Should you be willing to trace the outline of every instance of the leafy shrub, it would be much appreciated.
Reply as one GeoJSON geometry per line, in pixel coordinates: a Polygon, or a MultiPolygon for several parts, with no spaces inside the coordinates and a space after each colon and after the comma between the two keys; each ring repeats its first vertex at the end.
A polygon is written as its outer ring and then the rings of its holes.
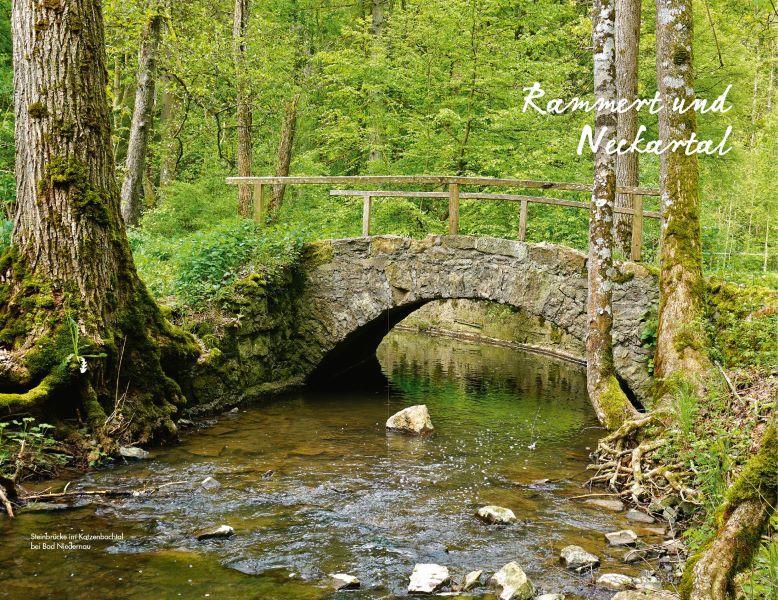
{"type": "Polygon", "coordinates": [[[306,237],[303,232],[290,230],[279,227],[262,228],[252,222],[244,220],[222,225],[207,232],[197,233],[188,240],[188,252],[180,263],[175,285],[179,297],[189,304],[196,305],[211,298],[223,288],[233,282],[243,269],[247,268],[250,262],[253,270],[262,270],[271,280],[283,267],[293,264],[299,256],[306,237]]]}
{"type": "Polygon", "coordinates": [[[161,189],[158,205],[143,216],[140,227],[146,236],[157,237],[175,237],[211,228],[215,224],[235,216],[236,212],[236,190],[234,186],[228,186],[221,177],[200,180],[196,183],[175,182],[161,189]]]}

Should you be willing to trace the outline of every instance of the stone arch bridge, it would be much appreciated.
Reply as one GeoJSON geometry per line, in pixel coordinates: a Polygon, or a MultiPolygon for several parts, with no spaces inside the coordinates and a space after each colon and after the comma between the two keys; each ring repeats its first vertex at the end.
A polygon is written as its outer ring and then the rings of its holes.
{"type": "MultiPolygon", "coordinates": [[[[224,379],[201,383],[214,395],[219,388],[241,389],[244,397],[257,397],[294,383],[316,382],[345,371],[374,354],[376,348],[391,327],[428,302],[444,299],[479,299],[513,306],[545,321],[580,340],[585,339],[587,282],[586,255],[570,248],[543,243],[535,244],[496,238],[452,235],[429,237],[419,240],[395,236],[375,236],[319,242],[307,248],[302,266],[286,297],[244,285],[232,309],[235,314],[221,343],[224,379]],[[226,379],[236,378],[230,386],[226,379]]],[[[618,376],[627,391],[640,402],[650,397],[649,361],[652,352],[640,342],[646,320],[658,302],[657,278],[641,265],[628,262],[619,265],[613,292],[614,310],[614,357],[618,376]]]]}

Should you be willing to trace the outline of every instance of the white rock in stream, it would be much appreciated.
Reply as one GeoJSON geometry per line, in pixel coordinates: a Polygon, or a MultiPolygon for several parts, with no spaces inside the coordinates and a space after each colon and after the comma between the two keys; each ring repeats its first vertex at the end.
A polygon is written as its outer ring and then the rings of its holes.
{"type": "Polygon", "coordinates": [[[410,582],[408,588],[408,593],[427,593],[431,594],[439,589],[450,581],[449,571],[447,567],[435,564],[416,564],[410,578],[410,582]]]}
{"type": "Polygon", "coordinates": [[[636,544],[638,537],[633,530],[623,530],[615,532],[606,533],[605,536],[611,546],[628,546],[636,544]]]}
{"type": "Polygon", "coordinates": [[[510,562],[504,566],[490,578],[489,584],[498,591],[500,600],[528,600],[533,597],[535,593],[535,588],[517,562],[510,562]]]}
{"type": "Polygon", "coordinates": [[[150,453],[140,448],[136,447],[119,447],[119,453],[122,457],[126,458],[130,458],[138,460],[148,459],[150,457],[150,453]]]}
{"type": "Polygon", "coordinates": [[[337,590],[345,590],[358,589],[361,584],[357,577],[343,573],[333,573],[329,575],[332,579],[332,585],[337,590]]]}
{"type": "Polygon", "coordinates": [[[474,587],[479,584],[483,571],[481,570],[477,570],[467,573],[465,576],[462,584],[459,590],[465,593],[474,587]]]}
{"type": "Polygon", "coordinates": [[[635,586],[633,579],[627,575],[616,573],[607,573],[601,575],[596,582],[598,586],[618,591],[633,589],[635,586]]]}
{"type": "Polygon", "coordinates": [[[434,430],[428,410],[426,405],[415,405],[404,409],[391,416],[386,422],[386,428],[393,431],[415,434],[427,434],[434,430]]]}
{"type": "Polygon", "coordinates": [[[209,476],[202,481],[200,485],[204,490],[212,491],[220,488],[221,484],[213,477],[209,476]]]}
{"type": "Polygon", "coordinates": [[[567,568],[575,570],[579,572],[585,571],[598,566],[600,562],[599,558],[595,555],[588,552],[579,546],[574,545],[569,545],[561,550],[560,557],[563,563],[567,568]]]}
{"type": "Polygon", "coordinates": [[[491,524],[508,524],[516,521],[516,517],[512,510],[510,509],[494,505],[488,505],[478,509],[477,516],[484,521],[491,524]]]}
{"type": "Polygon", "coordinates": [[[565,600],[564,594],[554,593],[550,593],[548,594],[544,594],[536,597],[535,600],[565,600]]]}
{"type": "Polygon", "coordinates": [[[197,540],[205,540],[219,538],[226,538],[230,537],[234,534],[234,530],[231,526],[227,525],[222,525],[214,529],[207,530],[197,534],[197,540]]]}

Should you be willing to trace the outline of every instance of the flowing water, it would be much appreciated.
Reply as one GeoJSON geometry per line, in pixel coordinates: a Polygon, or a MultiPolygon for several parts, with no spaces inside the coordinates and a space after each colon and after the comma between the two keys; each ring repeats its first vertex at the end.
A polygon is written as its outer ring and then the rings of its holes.
{"type": "Polygon", "coordinates": [[[134,489],[169,484],[154,495],[87,502],[64,511],[21,513],[15,521],[0,520],[0,598],[256,598],[260,599],[403,598],[414,563],[434,562],[448,566],[455,578],[477,568],[489,574],[511,560],[518,561],[539,589],[584,598],[610,598],[614,593],[594,588],[591,576],[568,572],[559,565],[559,549],[574,543],[602,556],[600,572],[639,573],[621,562],[624,549],[606,548],[603,533],[631,526],[620,515],[591,508],[569,497],[581,494],[588,454],[602,433],[586,397],[584,370],[570,363],[509,349],[393,331],[379,349],[379,359],[390,384],[388,389],[344,392],[300,391],[262,406],[223,415],[206,427],[188,432],[179,445],[153,450],[153,459],[93,472],[81,477],[69,487],[134,489]],[[426,403],[436,428],[434,435],[423,439],[385,433],[384,420],[404,406],[426,403]],[[513,509],[520,522],[506,527],[486,526],[473,516],[478,507],[492,503],[513,509]],[[360,577],[362,590],[334,593],[328,586],[328,572],[346,572],[360,577]],[[227,540],[196,541],[195,532],[221,523],[233,526],[236,534],[227,540]],[[120,539],[85,541],[32,541],[30,536],[70,534],[109,535],[120,539]],[[209,475],[221,482],[221,488],[207,492],[198,484],[209,475]]]}

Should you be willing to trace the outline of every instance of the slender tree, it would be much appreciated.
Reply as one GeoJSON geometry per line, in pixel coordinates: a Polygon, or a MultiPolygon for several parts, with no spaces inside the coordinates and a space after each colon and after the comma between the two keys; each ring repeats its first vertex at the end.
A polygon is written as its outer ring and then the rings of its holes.
{"type": "MultiPolygon", "coordinates": [[[[615,32],[616,54],[616,79],[617,95],[619,99],[625,99],[631,102],[637,98],[639,40],[641,20],[641,0],[616,0],[616,27],[615,32]]],[[[639,168],[638,153],[632,152],[616,156],[616,183],[620,186],[637,186],[639,182],[639,168]]],[[[629,256],[631,247],[632,217],[626,214],[615,214],[615,232],[616,244],[622,251],[625,256],[629,256]]],[[[631,140],[636,137],[638,126],[638,117],[637,108],[618,114],[617,139],[631,140]]],[[[632,198],[630,194],[616,193],[616,207],[633,207],[632,198]]]]}
{"type": "Polygon", "coordinates": [[[596,0],[594,7],[593,32],[595,99],[605,101],[595,116],[596,138],[604,130],[602,141],[595,153],[594,180],[589,223],[588,292],[587,312],[588,324],[586,349],[587,361],[587,389],[599,419],[608,428],[616,427],[634,412],[615,377],[612,347],[612,326],[613,322],[611,280],[613,273],[612,249],[613,245],[613,211],[615,195],[615,159],[604,147],[616,137],[616,113],[606,106],[616,98],[614,29],[615,23],[615,0],[596,0]]]}
{"type": "MultiPolygon", "coordinates": [[[[700,208],[698,189],[699,172],[696,154],[688,155],[682,148],[662,155],[660,161],[660,185],[662,193],[662,217],[660,265],[660,300],[655,363],[655,375],[663,381],[679,375],[696,383],[708,366],[708,361],[702,349],[706,346],[702,320],[703,287],[701,245],[700,208]]],[[[659,114],[659,134],[662,141],[684,140],[696,131],[696,116],[693,110],[682,112],[671,109],[676,102],[691,103],[694,99],[694,78],[692,58],[692,0],[656,0],[657,67],[658,86],[664,108],[659,114]]]]}
{"type": "Polygon", "coordinates": [[[0,267],[3,303],[0,307],[0,353],[3,357],[0,373],[0,410],[6,413],[46,412],[47,417],[81,415],[100,433],[143,439],[162,430],[175,430],[170,417],[184,398],[178,383],[196,355],[196,348],[188,337],[171,326],[163,317],[136,273],[120,212],[107,97],[107,75],[102,14],[100,0],[61,0],[49,2],[14,2],[12,10],[17,198],[11,248],[3,255],[0,267]],[[116,409],[113,421],[105,425],[105,414],[116,409]],[[126,391],[120,400],[115,389],[126,391]]]}
{"type": "Polygon", "coordinates": [[[141,35],[134,107],[125,166],[125,175],[121,190],[121,212],[126,224],[132,226],[136,225],[143,211],[144,178],[155,109],[155,88],[158,53],[162,28],[163,16],[155,5],[141,35]]]}
{"type": "MultiPolygon", "coordinates": [[[[300,98],[300,94],[297,93],[286,103],[280,136],[275,172],[276,176],[284,177],[289,175],[291,161],[297,122],[297,116],[300,98]]],[[[270,203],[270,213],[275,213],[282,205],[286,185],[274,185],[270,203]]]]}
{"type": "MultiPolygon", "coordinates": [[[[250,99],[246,83],[245,63],[246,47],[246,36],[249,19],[249,0],[235,0],[233,27],[233,46],[236,86],[237,151],[237,168],[238,176],[247,177],[251,175],[252,163],[252,116],[250,99]]],[[[243,216],[250,216],[252,211],[251,206],[251,187],[242,184],[238,189],[238,213],[243,216]]]]}

